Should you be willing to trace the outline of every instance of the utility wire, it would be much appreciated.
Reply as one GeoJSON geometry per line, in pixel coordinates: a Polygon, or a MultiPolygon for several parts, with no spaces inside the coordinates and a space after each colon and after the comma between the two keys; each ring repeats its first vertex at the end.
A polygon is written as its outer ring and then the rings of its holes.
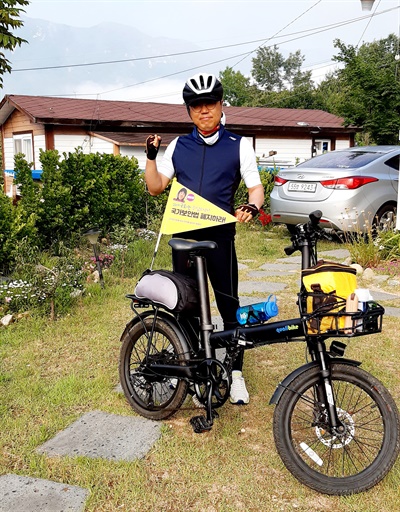
{"type": "MultiPolygon", "coordinates": [[[[198,69],[204,68],[214,64],[220,63],[226,61],[239,57],[244,57],[249,54],[247,52],[241,54],[215,61],[206,64],[202,64],[197,66],[176,72],[133,84],[110,90],[104,91],[99,94],[106,94],[114,92],[139,85],[142,85],[159,80],[165,79],[167,78],[198,69]]],[[[301,36],[285,40],[279,44],[283,44],[314,35],[325,31],[327,27],[323,27],[313,32],[304,34],[301,36]]],[[[340,26],[349,24],[354,22],[354,20],[349,20],[340,25],[340,26]]],[[[329,26],[328,31],[337,27],[335,26],[329,26]]],[[[389,10],[399,9],[399,7],[396,7],[389,10]]],[[[266,47],[274,46],[271,44],[266,47]]],[[[359,18],[355,20],[359,22],[359,18]]]]}
{"type": "MultiPolygon", "coordinates": [[[[304,15],[312,9],[322,1],[323,0],[319,0],[309,8],[304,11],[301,15],[297,16],[297,17],[282,28],[272,36],[266,40],[265,41],[265,42],[269,41],[274,38],[280,33],[294,23],[304,15]]],[[[236,67],[239,64],[253,53],[259,50],[263,45],[264,44],[261,44],[255,49],[250,52],[244,57],[237,62],[232,68],[236,67]]]]}
{"type": "Polygon", "coordinates": [[[365,34],[373,18],[375,13],[379,6],[381,2],[381,0],[378,0],[378,2],[373,13],[368,22],[356,46],[357,49],[361,42],[361,41],[365,34]]]}
{"type": "MultiPolygon", "coordinates": [[[[248,51],[241,54],[207,63],[196,66],[165,75],[156,77],[151,79],[117,88],[104,91],[97,93],[78,93],[64,94],[60,96],[71,96],[75,97],[80,96],[95,96],[97,97],[121,90],[145,84],[179,75],[194,70],[199,69],[240,57],[248,55],[248,51]]],[[[284,44],[318,34],[319,33],[323,32],[360,21],[366,18],[369,18],[374,15],[368,15],[332,25],[322,26],[318,30],[310,29],[288,35],[304,34],[284,41],[279,44],[284,44]]],[[[374,13],[375,16],[395,10],[400,11],[400,2],[398,6],[378,13],[374,13]]],[[[229,46],[238,46],[250,43],[239,43],[229,46]]],[[[56,94],[52,95],[46,95],[50,97],[53,96],[57,97],[61,95],[56,94]]],[[[288,36],[280,36],[284,38],[288,36]]],[[[272,44],[268,46],[274,46],[272,44]]]]}
{"type": "MultiPolygon", "coordinates": [[[[38,67],[13,69],[13,73],[17,72],[36,71],[81,67],[85,67],[123,63],[157,59],[202,53],[209,51],[214,51],[263,42],[269,41],[278,37],[278,34],[307,12],[305,12],[283,28],[273,36],[267,39],[261,39],[209,48],[154,56],[149,56],[126,59],[85,63],[38,67]]],[[[400,7],[395,7],[380,12],[348,20],[330,25],[326,25],[321,27],[309,29],[280,36],[279,37],[288,37],[311,33],[310,36],[321,32],[330,30],[367,19],[399,9],[400,7]]],[[[261,43],[256,49],[246,54],[249,55],[262,46],[261,43]]],[[[296,40],[296,38],[284,42],[284,43],[296,40]]],[[[242,54],[235,56],[238,57],[244,55],[242,54]]],[[[300,39],[305,36],[299,36],[300,39]]],[[[235,66],[241,62],[240,60],[235,66]]]]}

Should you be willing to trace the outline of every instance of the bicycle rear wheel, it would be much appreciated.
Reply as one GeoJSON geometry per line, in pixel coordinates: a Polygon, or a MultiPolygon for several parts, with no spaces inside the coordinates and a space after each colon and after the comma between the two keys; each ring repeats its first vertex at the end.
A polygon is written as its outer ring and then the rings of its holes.
{"type": "Polygon", "coordinates": [[[187,395],[188,385],[185,380],[156,374],[147,366],[151,363],[183,365],[188,357],[177,334],[168,323],[161,319],[157,319],[154,331],[151,340],[149,334],[152,327],[153,317],[145,317],[142,322],[135,323],[124,335],[120,352],[119,374],[121,386],[128,401],[134,410],[144,417],[155,420],[165,419],[173,415],[181,406],[187,395]]]}
{"type": "Polygon", "coordinates": [[[284,392],[274,412],[273,432],[277,450],[286,467],[300,482],[322,493],[334,495],[346,495],[364,491],[372,487],[385,477],[395,462],[399,452],[399,419],[396,404],[387,390],[377,379],[360,368],[344,364],[334,363],[331,368],[332,372],[332,390],[339,419],[345,427],[345,431],[341,436],[332,434],[328,425],[325,407],[317,401],[316,387],[319,383],[319,368],[313,367],[306,370],[295,379],[284,392]]]}

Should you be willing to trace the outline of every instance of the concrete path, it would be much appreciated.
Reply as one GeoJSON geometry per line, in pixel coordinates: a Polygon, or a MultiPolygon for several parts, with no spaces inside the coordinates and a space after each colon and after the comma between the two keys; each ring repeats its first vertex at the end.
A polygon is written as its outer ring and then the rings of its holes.
{"type": "Polygon", "coordinates": [[[83,456],[91,458],[99,458],[117,461],[130,461],[144,457],[161,435],[159,422],[151,421],[140,417],[120,416],[98,411],[94,411],[85,414],[71,425],[38,448],[37,452],[51,456],[83,456]]]}
{"type": "Polygon", "coordinates": [[[36,478],[24,477],[16,475],[5,475],[0,477],[0,512],[80,512],[84,510],[84,504],[90,491],[78,487],[36,478]]]}

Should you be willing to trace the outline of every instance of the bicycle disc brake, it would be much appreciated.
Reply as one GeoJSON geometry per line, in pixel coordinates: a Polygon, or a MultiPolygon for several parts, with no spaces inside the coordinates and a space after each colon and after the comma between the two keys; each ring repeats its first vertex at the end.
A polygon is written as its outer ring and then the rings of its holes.
{"type": "Polygon", "coordinates": [[[328,430],[319,426],[315,427],[316,434],[318,439],[326,446],[333,449],[341,449],[350,443],[351,443],[354,438],[355,434],[355,424],[351,414],[337,407],[338,416],[344,426],[344,433],[336,435],[333,434],[329,435],[328,430]]]}

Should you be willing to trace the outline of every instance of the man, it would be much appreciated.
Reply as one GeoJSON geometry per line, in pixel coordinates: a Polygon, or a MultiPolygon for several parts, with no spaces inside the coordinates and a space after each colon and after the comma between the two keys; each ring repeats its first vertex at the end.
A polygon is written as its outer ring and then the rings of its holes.
{"type": "MultiPolygon", "coordinates": [[[[161,162],[157,166],[156,157],[162,139],[157,135],[150,136],[146,141],[147,157],[145,175],[147,186],[151,195],[157,195],[164,191],[174,175],[179,183],[236,217],[239,222],[249,222],[256,216],[264,201],[264,192],[257,166],[254,150],[247,139],[226,130],[224,124],[222,83],[213,75],[201,73],[187,80],[183,92],[183,98],[189,115],[195,126],[191,134],[178,137],[170,143],[161,162]],[[234,209],[234,196],[242,178],[248,189],[249,203],[234,209]]],[[[193,231],[175,236],[197,240],[214,240],[218,245],[218,249],[208,252],[206,257],[208,273],[225,329],[231,329],[237,326],[236,311],[239,305],[238,294],[238,267],[234,242],[236,225],[232,223],[193,231]]],[[[249,396],[242,373],[243,351],[235,362],[232,373],[231,404],[245,404],[249,402],[249,396]]],[[[173,254],[174,270],[185,274],[185,264],[181,254],[173,254]]]]}

